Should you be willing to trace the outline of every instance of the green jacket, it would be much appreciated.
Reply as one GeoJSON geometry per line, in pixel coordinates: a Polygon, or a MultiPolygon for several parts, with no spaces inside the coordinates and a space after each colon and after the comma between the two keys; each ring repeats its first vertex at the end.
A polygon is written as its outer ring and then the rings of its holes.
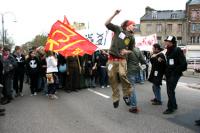
{"type": "Polygon", "coordinates": [[[110,54],[116,57],[121,58],[126,58],[126,56],[124,56],[120,55],[120,51],[123,49],[129,49],[127,48],[131,45],[135,45],[135,39],[133,35],[129,32],[124,30],[119,26],[115,25],[111,23],[109,23],[109,24],[105,26],[110,30],[114,32],[114,35],[112,39],[111,46],[109,51],[109,55],[110,54]]]}
{"type": "Polygon", "coordinates": [[[140,50],[138,49],[140,48],[134,48],[132,52],[129,54],[128,53],[127,62],[127,66],[128,74],[134,74],[138,73],[141,69],[139,65],[139,63],[144,64],[146,64],[146,61],[145,61],[143,56],[140,50]]]}

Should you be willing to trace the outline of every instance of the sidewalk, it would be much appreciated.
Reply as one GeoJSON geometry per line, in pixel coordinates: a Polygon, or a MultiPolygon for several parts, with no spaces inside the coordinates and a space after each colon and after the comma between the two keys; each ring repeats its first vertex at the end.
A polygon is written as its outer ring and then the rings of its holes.
{"type": "MultiPolygon", "coordinates": [[[[183,76],[188,77],[199,78],[200,80],[200,73],[194,72],[194,70],[190,69],[186,70],[188,71],[183,72],[183,76]]],[[[198,83],[193,84],[195,83],[192,84],[188,84],[187,86],[192,88],[199,89],[200,91],[200,82],[198,83]]]]}
{"type": "Polygon", "coordinates": [[[200,78],[200,73],[195,72],[193,69],[188,69],[187,71],[183,72],[183,76],[189,77],[200,78]]]}
{"type": "Polygon", "coordinates": [[[187,86],[192,88],[199,89],[200,91],[200,83],[196,84],[188,84],[187,86]]]}

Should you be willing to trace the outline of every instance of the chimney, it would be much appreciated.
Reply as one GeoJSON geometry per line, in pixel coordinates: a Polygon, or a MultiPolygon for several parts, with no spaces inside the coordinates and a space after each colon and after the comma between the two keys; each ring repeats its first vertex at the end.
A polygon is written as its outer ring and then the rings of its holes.
{"type": "Polygon", "coordinates": [[[145,9],[145,13],[147,14],[150,13],[156,9],[150,8],[152,7],[147,6],[145,9]]]}

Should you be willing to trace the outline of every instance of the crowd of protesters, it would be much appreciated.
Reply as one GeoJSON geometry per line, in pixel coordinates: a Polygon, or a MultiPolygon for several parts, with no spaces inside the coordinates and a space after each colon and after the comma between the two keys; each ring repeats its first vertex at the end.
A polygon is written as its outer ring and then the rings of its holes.
{"type": "MultiPolygon", "coordinates": [[[[0,48],[0,89],[1,87],[0,94],[0,102],[2,105],[10,103],[15,98],[24,96],[23,90],[24,86],[24,82],[28,84],[30,88],[30,96],[35,96],[39,93],[48,96],[49,99],[57,99],[56,90],[61,89],[67,92],[67,93],[80,91],[80,89],[89,88],[94,88],[97,86],[101,88],[109,87],[109,81],[107,69],[108,56],[109,56],[107,52],[103,50],[98,50],[92,55],[85,54],[84,56],[75,56],[65,57],[59,54],[49,51],[45,51],[43,47],[33,47],[27,51],[23,50],[20,46],[16,46],[12,53],[9,46],[5,46],[0,48]]],[[[137,77],[137,82],[143,83],[144,77],[140,78],[140,73],[137,77]]],[[[0,109],[0,116],[3,111],[6,109],[0,109]]]]}
{"type": "Polygon", "coordinates": [[[97,51],[92,55],[76,56],[65,57],[59,54],[55,53],[51,51],[46,51],[41,47],[37,48],[35,47],[29,49],[28,54],[24,54],[24,50],[20,46],[16,46],[14,52],[11,52],[9,47],[5,46],[4,48],[1,48],[1,60],[0,64],[1,70],[1,77],[0,82],[2,86],[2,94],[1,103],[6,104],[12,101],[13,97],[23,96],[23,85],[24,81],[30,85],[30,95],[33,96],[37,95],[38,92],[42,92],[44,95],[48,95],[51,99],[58,98],[55,95],[56,89],[62,89],[66,91],[66,92],[77,91],[83,88],[95,88],[97,83],[102,88],[109,86],[106,65],[108,58],[108,56],[106,52],[102,50],[97,51]]]}

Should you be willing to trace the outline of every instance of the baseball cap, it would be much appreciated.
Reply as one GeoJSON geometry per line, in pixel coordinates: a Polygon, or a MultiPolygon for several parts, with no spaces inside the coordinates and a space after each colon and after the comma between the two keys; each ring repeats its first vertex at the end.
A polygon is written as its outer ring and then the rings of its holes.
{"type": "Polygon", "coordinates": [[[174,36],[168,35],[170,36],[166,36],[168,37],[163,41],[168,41],[174,43],[172,44],[176,44],[176,37],[174,36]]]}

